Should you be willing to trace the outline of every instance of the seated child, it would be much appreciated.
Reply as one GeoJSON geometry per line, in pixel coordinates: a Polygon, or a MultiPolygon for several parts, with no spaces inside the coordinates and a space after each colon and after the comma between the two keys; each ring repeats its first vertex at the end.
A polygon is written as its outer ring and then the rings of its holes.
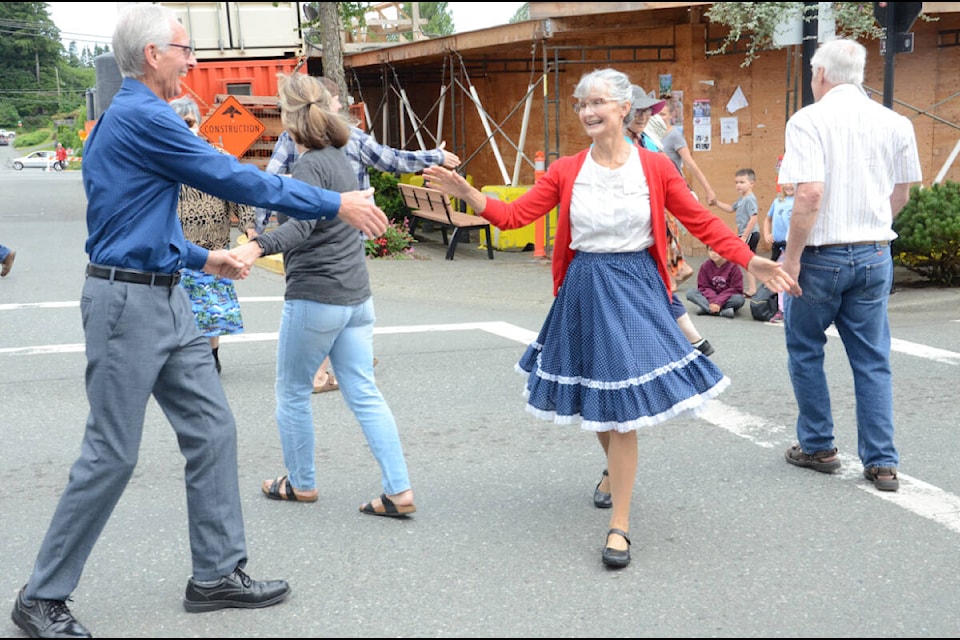
{"type": "Polygon", "coordinates": [[[699,267],[697,282],[697,290],[688,290],[686,298],[698,307],[698,315],[718,315],[729,318],[734,318],[736,313],[745,303],[743,292],[743,278],[740,268],[734,263],[730,262],[707,246],[709,259],[699,267]]]}

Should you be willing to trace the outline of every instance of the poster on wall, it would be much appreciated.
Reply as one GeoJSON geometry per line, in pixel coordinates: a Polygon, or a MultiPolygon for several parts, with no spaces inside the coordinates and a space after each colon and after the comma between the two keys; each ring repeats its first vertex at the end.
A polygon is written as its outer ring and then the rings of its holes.
{"type": "Polygon", "coordinates": [[[670,99],[673,105],[673,115],[670,124],[680,130],[681,134],[683,133],[683,91],[680,90],[670,91],[670,99]]]}
{"type": "Polygon", "coordinates": [[[659,74],[659,88],[658,97],[666,96],[671,94],[672,90],[672,74],[659,74]]]}
{"type": "Polygon", "coordinates": [[[694,151],[711,151],[711,117],[710,115],[711,107],[709,99],[698,99],[693,101],[693,139],[694,143],[693,148],[694,151]]]}
{"type": "Polygon", "coordinates": [[[729,144],[738,142],[739,134],[738,118],[734,116],[732,117],[724,117],[720,118],[720,134],[721,144],[729,144]]]}

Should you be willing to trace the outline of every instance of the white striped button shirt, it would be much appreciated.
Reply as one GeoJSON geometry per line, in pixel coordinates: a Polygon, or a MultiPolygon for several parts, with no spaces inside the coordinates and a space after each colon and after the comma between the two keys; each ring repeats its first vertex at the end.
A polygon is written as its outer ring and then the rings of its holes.
{"type": "Polygon", "coordinates": [[[778,183],[823,182],[825,187],[819,214],[806,242],[807,246],[873,241],[893,240],[897,235],[892,229],[892,215],[889,198],[896,184],[921,182],[922,174],[913,125],[907,118],[867,97],[859,85],[843,84],[830,89],[819,101],[796,112],[787,123],[785,137],[785,152],[778,176],[778,183]]]}

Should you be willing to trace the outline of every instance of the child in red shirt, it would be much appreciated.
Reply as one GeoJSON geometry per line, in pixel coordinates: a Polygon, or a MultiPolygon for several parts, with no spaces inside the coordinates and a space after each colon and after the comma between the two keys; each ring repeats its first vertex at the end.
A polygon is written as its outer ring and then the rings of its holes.
{"type": "Polygon", "coordinates": [[[728,261],[707,246],[709,259],[702,264],[698,272],[697,289],[687,291],[687,300],[698,306],[698,315],[718,315],[728,318],[734,318],[737,312],[745,303],[743,292],[743,277],[740,268],[734,263],[728,261]]]}

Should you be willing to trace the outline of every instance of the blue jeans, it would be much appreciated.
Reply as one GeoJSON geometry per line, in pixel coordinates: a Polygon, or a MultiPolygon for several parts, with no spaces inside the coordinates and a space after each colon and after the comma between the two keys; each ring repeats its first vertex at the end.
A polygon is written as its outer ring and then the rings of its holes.
{"type": "Polygon", "coordinates": [[[328,354],[337,377],[343,398],[360,424],[367,442],[381,469],[382,485],[387,494],[392,495],[411,489],[406,465],[394,417],[375,382],[373,364],[373,331],[375,316],[372,297],[355,306],[333,305],[304,300],[287,300],[284,305],[279,333],[276,381],[277,423],[290,484],[298,490],[308,491],[316,488],[315,440],[311,398],[314,374],[328,354]]]}
{"type": "Polygon", "coordinates": [[[785,330],[789,372],[799,410],[796,428],[799,442],[804,452],[810,454],[834,448],[834,427],[824,366],[825,330],[833,323],[841,337],[854,378],[859,456],[865,467],[898,465],[899,457],[894,442],[892,377],[889,359],[891,340],[887,308],[893,273],[889,247],[875,243],[863,245],[847,245],[805,249],[802,255],[799,282],[803,292],[800,297],[785,296],[785,330]]]}
{"type": "Polygon", "coordinates": [[[7,247],[1,244],[0,245],[0,262],[1,262],[6,259],[9,254],[11,250],[7,247]]]}

